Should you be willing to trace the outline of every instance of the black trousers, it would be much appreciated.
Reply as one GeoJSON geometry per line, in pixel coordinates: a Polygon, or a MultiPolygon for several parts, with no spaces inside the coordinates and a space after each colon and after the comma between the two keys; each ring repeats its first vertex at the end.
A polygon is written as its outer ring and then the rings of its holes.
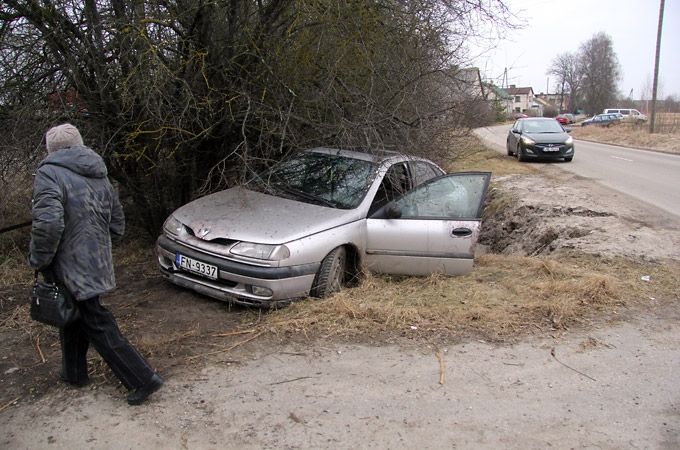
{"type": "Polygon", "coordinates": [[[83,383],[88,379],[87,360],[87,353],[90,342],[124,386],[129,390],[138,388],[148,383],[155,372],[147,362],[120,332],[115,319],[111,312],[100,303],[99,296],[87,300],[75,302],[80,311],[80,319],[71,325],[60,330],[60,338],[62,353],[62,375],[66,381],[73,383],[83,383]]]}

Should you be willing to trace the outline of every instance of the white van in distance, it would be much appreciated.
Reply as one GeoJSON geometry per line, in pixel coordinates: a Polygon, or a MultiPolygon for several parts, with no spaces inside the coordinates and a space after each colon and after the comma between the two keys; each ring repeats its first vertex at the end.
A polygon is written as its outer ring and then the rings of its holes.
{"type": "Polygon", "coordinates": [[[603,114],[614,113],[619,113],[623,115],[622,122],[638,123],[647,121],[647,116],[641,113],[637,109],[623,108],[609,108],[604,110],[603,114]]]}

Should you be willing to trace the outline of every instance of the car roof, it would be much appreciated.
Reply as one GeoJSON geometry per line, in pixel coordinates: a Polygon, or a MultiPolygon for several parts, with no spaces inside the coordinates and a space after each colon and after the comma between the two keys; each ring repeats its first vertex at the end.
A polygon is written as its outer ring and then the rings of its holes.
{"type": "Polygon", "coordinates": [[[318,147],[316,148],[308,149],[306,152],[329,154],[367,161],[380,164],[389,160],[398,161],[409,159],[410,160],[421,160],[431,162],[427,159],[395,151],[381,149],[361,150],[351,150],[338,148],[322,147],[318,147]]]}

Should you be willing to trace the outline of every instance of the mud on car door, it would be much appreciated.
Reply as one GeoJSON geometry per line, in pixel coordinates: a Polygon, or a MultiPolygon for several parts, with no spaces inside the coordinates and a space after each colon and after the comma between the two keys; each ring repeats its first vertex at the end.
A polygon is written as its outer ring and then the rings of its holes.
{"type": "Polygon", "coordinates": [[[467,172],[444,175],[430,180],[382,207],[367,219],[366,264],[372,272],[405,275],[426,275],[436,272],[452,275],[462,274],[472,270],[475,247],[479,236],[484,201],[491,174],[487,172],[467,172]]]}

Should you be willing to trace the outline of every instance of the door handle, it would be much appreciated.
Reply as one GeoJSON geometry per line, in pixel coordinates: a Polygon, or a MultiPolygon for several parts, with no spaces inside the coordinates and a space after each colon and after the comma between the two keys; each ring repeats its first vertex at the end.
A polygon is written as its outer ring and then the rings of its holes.
{"type": "Polygon", "coordinates": [[[468,228],[463,227],[461,228],[456,228],[451,231],[451,235],[454,237],[461,237],[468,236],[472,234],[472,230],[468,228]]]}

